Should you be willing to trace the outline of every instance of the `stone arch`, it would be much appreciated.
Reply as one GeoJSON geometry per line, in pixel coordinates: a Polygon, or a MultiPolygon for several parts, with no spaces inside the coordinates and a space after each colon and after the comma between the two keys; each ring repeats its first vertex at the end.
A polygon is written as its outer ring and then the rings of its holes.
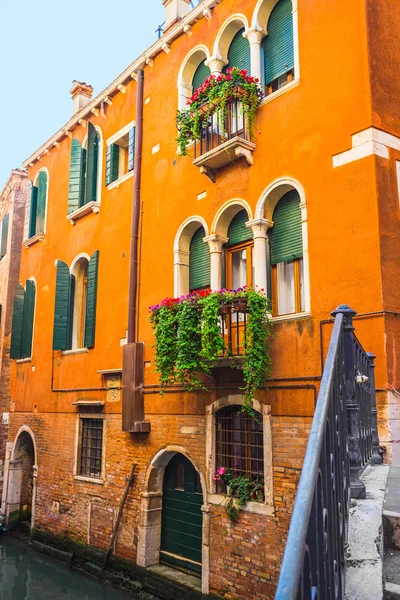
{"type": "Polygon", "coordinates": [[[210,53],[206,45],[198,45],[187,54],[183,62],[179,71],[177,84],[178,90],[178,108],[181,110],[187,108],[186,103],[188,99],[192,96],[193,90],[192,83],[193,77],[197,68],[203,60],[209,60],[210,56],[210,53]]]}
{"type": "Polygon", "coordinates": [[[252,26],[260,30],[265,34],[267,33],[267,24],[272,11],[279,0],[258,0],[252,16],[252,26]]]}
{"type": "Polygon", "coordinates": [[[190,243],[193,235],[200,226],[204,227],[205,236],[208,236],[208,226],[206,222],[202,217],[196,215],[190,217],[183,222],[179,228],[174,241],[174,296],[177,297],[189,293],[189,269],[190,243]]]}
{"type": "Polygon", "coordinates": [[[300,204],[302,228],[303,257],[304,269],[304,301],[306,314],[310,311],[310,288],[309,265],[308,238],[308,229],[307,214],[306,195],[303,187],[296,179],[289,177],[285,177],[276,180],[269,185],[267,187],[261,195],[256,208],[255,219],[264,220],[271,226],[274,224],[272,218],[275,207],[281,198],[289,191],[294,190],[298,192],[300,199],[300,204]]]}
{"type": "Polygon", "coordinates": [[[244,27],[247,32],[248,28],[248,19],[242,14],[234,14],[225,21],[218,33],[214,44],[213,53],[213,57],[214,57],[222,61],[226,64],[228,60],[228,53],[231,42],[238,31],[244,27]]]}
{"type": "MultiPolygon", "coordinates": [[[[92,124],[97,132],[99,138],[98,153],[98,161],[97,168],[98,166],[97,181],[97,197],[96,202],[99,203],[101,202],[102,190],[103,162],[104,140],[103,133],[101,127],[97,125],[92,124]]],[[[86,133],[82,142],[82,149],[87,147],[88,134],[86,133]]]]}
{"type": "Polygon", "coordinates": [[[75,278],[75,288],[73,302],[73,317],[72,340],[72,349],[83,347],[83,340],[81,341],[83,334],[84,323],[83,310],[86,299],[84,287],[84,280],[87,274],[90,258],[86,253],[81,253],[75,257],[70,266],[70,272],[75,278]]]}
{"type": "Polygon", "coordinates": [[[172,457],[179,453],[188,459],[199,474],[202,489],[203,499],[202,510],[203,514],[202,553],[202,594],[209,594],[209,547],[208,542],[209,534],[208,495],[205,476],[198,462],[190,451],[179,445],[168,445],[157,452],[153,457],[147,469],[144,482],[144,491],[142,495],[140,521],[138,531],[137,564],[145,568],[159,563],[159,557],[161,542],[162,514],[162,502],[163,486],[165,469],[172,457]]]}
{"type": "Polygon", "coordinates": [[[35,514],[36,480],[38,467],[37,466],[37,448],[34,434],[28,426],[23,425],[16,434],[11,453],[11,459],[9,464],[8,475],[7,489],[5,505],[5,513],[7,526],[11,527],[21,520],[29,519],[31,530],[34,526],[35,514]]]}
{"type": "Polygon", "coordinates": [[[250,206],[247,201],[239,198],[235,198],[225,203],[218,211],[214,218],[211,229],[211,235],[215,234],[226,237],[230,223],[237,213],[244,209],[246,210],[249,220],[252,220],[252,211],[250,206]]]}

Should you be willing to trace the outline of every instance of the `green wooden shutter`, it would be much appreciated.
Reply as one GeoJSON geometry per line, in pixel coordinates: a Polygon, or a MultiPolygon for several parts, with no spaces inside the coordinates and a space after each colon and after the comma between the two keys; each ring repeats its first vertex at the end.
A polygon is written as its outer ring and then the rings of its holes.
{"type": "Polygon", "coordinates": [[[16,359],[20,359],[22,355],[21,353],[22,349],[22,331],[24,307],[25,291],[22,285],[17,284],[14,293],[14,300],[12,322],[12,328],[10,352],[10,357],[16,359]]]}
{"type": "Polygon", "coordinates": [[[27,358],[32,356],[32,349],[33,329],[35,309],[36,289],[35,283],[31,280],[27,280],[26,283],[25,297],[23,313],[22,335],[21,358],[27,358]]]}
{"type": "Polygon", "coordinates": [[[83,178],[84,174],[83,155],[82,147],[79,141],[73,138],[71,141],[70,166],[69,191],[68,196],[68,214],[72,213],[80,207],[83,203],[84,185],[83,178]]]}
{"type": "Polygon", "coordinates": [[[31,181],[30,180],[27,188],[26,199],[25,211],[24,230],[24,241],[26,241],[30,236],[30,228],[31,206],[31,202],[33,190],[33,185],[31,181]]]}
{"type": "Polygon", "coordinates": [[[70,276],[69,285],[68,301],[67,322],[67,349],[72,349],[73,322],[74,305],[75,295],[75,276],[71,274],[70,276]]]}
{"type": "Polygon", "coordinates": [[[205,234],[204,228],[200,226],[193,235],[190,245],[189,266],[189,285],[190,291],[198,289],[205,288],[210,286],[210,254],[208,244],[203,241],[205,234]]]}
{"type": "Polygon", "coordinates": [[[233,218],[229,226],[228,230],[227,235],[229,239],[227,245],[230,246],[234,245],[238,243],[247,241],[253,238],[252,230],[246,227],[246,223],[249,219],[247,213],[245,209],[243,209],[233,218]]]}
{"type": "Polygon", "coordinates": [[[250,76],[251,72],[250,45],[247,39],[242,36],[246,28],[242,28],[241,30],[237,32],[233,39],[229,48],[228,55],[228,65],[222,70],[226,73],[227,68],[238,67],[240,70],[245,69],[250,76]]]}
{"type": "Polygon", "coordinates": [[[33,237],[36,233],[37,210],[38,192],[38,188],[34,185],[32,189],[31,201],[30,214],[30,218],[29,237],[33,237]]]}
{"type": "Polygon", "coordinates": [[[38,181],[37,201],[36,220],[36,224],[35,233],[43,233],[45,225],[46,202],[47,196],[47,173],[44,171],[40,171],[38,181]]]}
{"type": "Polygon", "coordinates": [[[69,269],[66,263],[59,260],[57,262],[56,288],[55,299],[54,323],[53,334],[53,350],[68,350],[68,325],[70,288],[70,276],[69,269]]]}
{"type": "Polygon", "coordinates": [[[271,13],[268,23],[267,28],[268,33],[262,42],[264,53],[265,75],[265,84],[267,85],[288,71],[294,68],[293,24],[292,15],[292,4],[291,0],[280,0],[271,13]]]}
{"type": "Polygon", "coordinates": [[[86,175],[85,204],[89,202],[97,200],[97,185],[98,163],[99,140],[97,132],[94,126],[89,121],[88,126],[87,155],[86,156],[86,175]]]}
{"type": "Polygon", "coordinates": [[[274,226],[270,231],[270,261],[271,265],[303,257],[302,228],[301,220],[300,199],[299,195],[296,190],[292,190],[283,196],[276,206],[273,215],[274,226]]]}
{"type": "Polygon", "coordinates": [[[8,240],[9,224],[9,214],[7,213],[4,217],[1,226],[1,238],[0,255],[0,259],[1,259],[6,255],[7,251],[8,240]]]}
{"type": "Polygon", "coordinates": [[[98,273],[99,251],[95,251],[90,258],[87,274],[87,290],[85,320],[84,343],[84,347],[93,347],[95,340],[96,307],[97,301],[97,287],[98,273]]]}
{"type": "Polygon", "coordinates": [[[129,131],[128,140],[128,171],[130,171],[134,169],[134,163],[135,143],[136,131],[136,127],[132,127],[129,131]]]}
{"type": "Polygon", "coordinates": [[[107,147],[106,154],[106,168],[105,179],[106,185],[108,185],[115,181],[118,177],[119,165],[119,146],[116,144],[111,144],[107,147]]]}
{"type": "Polygon", "coordinates": [[[209,76],[211,73],[209,67],[206,66],[205,61],[204,59],[199,65],[196,70],[193,77],[192,82],[193,92],[201,86],[209,76]]]}

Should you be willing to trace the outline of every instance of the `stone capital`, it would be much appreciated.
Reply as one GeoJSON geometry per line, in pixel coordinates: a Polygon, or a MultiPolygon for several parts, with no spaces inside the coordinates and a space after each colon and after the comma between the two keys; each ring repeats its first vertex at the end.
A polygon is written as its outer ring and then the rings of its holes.
{"type": "Polygon", "coordinates": [[[228,61],[219,56],[215,55],[217,56],[211,56],[205,63],[206,66],[210,68],[211,74],[218,74],[222,72],[224,66],[228,65],[228,61]]]}
{"type": "Polygon", "coordinates": [[[260,45],[262,40],[265,36],[266,35],[266,31],[257,26],[255,26],[248,29],[243,33],[243,37],[247,39],[248,39],[250,45],[257,44],[255,45],[260,45]]]}
{"type": "Polygon", "coordinates": [[[254,239],[261,238],[266,238],[268,229],[273,228],[274,223],[264,218],[250,220],[246,222],[246,227],[252,229],[254,239]]]}
{"type": "Polygon", "coordinates": [[[204,242],[209,244],[210,252],[210,254],[214,253],[218,253],[221,254],[222,252],[222,246],[228,242],[228,237],[224,236],[220,234],[215,234],[208,236],[203,239],[204,242]]]}

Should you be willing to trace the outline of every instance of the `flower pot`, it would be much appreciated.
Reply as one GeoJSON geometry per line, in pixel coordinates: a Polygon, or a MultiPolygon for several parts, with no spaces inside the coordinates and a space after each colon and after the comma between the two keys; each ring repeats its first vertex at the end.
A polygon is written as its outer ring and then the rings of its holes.
{"type": "Polygon", "coordinates": [[[239,300],[238,298],[233,300],[233,310],[235,311],[239,311],[240,309],[240,298],[239,300]]]}
{"type": "Polygon", "coordinates": [[[247,311],[248,302],[247,298],[239,298],[238,304],[239,306],[239,310],[243,312],[247,311]]]}
{"type": "Polygon", "coordinates": [[[223,304],[221,308],[221,312],[224,314],[231,314],[232,306],[232,304],[223,304]]]}

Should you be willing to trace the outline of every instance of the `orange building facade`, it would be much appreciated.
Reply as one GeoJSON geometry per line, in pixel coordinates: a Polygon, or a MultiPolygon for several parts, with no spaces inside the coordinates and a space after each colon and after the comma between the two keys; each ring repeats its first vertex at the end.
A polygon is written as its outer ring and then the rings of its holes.
{"type": "Polygon", "coordinates": [[[4,506],[11,522],[24,507],[31,511],[33,532],[107,550],[131,465],[135,464],[135,480],[127,498],[115,544],[115,555],[135,566],[138,579],[146,580],[160,562],[195,573],[201,592],[228,598],[273,598],[331,328],[330,311],[345,302],[358,312],[354,323],[363,347],[375,354],[380,439],[387,461],[400,459],[398,340],[400,305],[396,287],[400,172],[399,75],[386,70],[400,57],[400,38],[388,34],[396,17],[393,0],[310,3],[303,0],[203,0],[189,12],[186,0],[166,0],[167,25],[161,38],[94,100],[89,86],[73,82],[74,115],[69,122],[24,163],[33,186],[21,257],[20,288],[27,317],[20,327],[20,341],[13,361],[9,434],[12,452],[4,506]],[[213,371],[205,390],[188,392],[173,385],[161,395],[154,360],[154,339],[148,309],[166,297],[185,295],[191,291],[193,238],[197,234],[209,254],[203,286],[214,290],[252,283],[273,297],[272,377],[254,396],[253,407],[259,417],[251,426],[240,411],[244,402],[241,371],[225,364],[213,371]],[[194,156],[192,145],[185,157],[177,152],[175,111],[185,107],[202,64],[215,76],[228,66],[246,67],[267,93],[257,111],[255,134],[250,145],[241,141],[240,117],[232,138],[194,156]],[[240,473],[262,472],[262,500],[244,505],[234,527],[225,513],[226,492],[212,478],[224,455],[227,467],[234,468],[236,458],[251,461],[240,473]],[[122,379],[123,347],[128,342],[144,343],[143,383],[131,396],[143,404],[145,428],[132,433],[122,426],[122,379]],[[137,167],[141,160],[135,340],[127,340],[132,206],[137,167]],[[286,225],[279,211],[293,202],[300,248],[291,260],[274,258],[274,229],[286,225]],[[291,52],[282,69],[269,74],[268,36],[278,36],[289,5],[291,52]],[[196,504],[188,533],[174,503],[177,491],[187,493],[187,502],[196,504]],[[138,151],[137,90],[143,69],[143,143],[138,151]],[[33,473],[31,497],[24,499],[23,490],[33,473]],[[170,536],[168,519],[182,521],[170,536]]]}

